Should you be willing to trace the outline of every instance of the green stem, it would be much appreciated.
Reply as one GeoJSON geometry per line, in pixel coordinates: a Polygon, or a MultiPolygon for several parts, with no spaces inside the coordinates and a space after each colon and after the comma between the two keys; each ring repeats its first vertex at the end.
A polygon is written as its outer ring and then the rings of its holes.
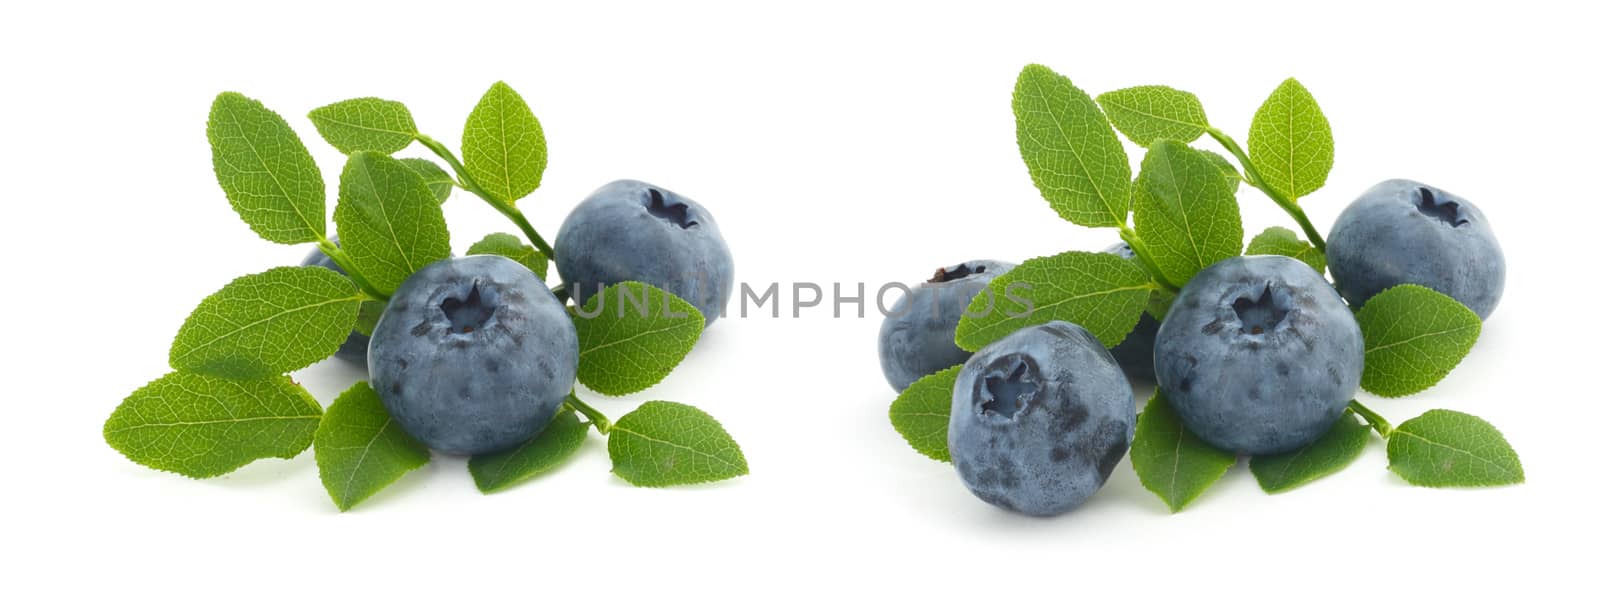
{"type": "Polygon", "coordinates": [[[476,195],[503,215],[510,219],[548,260],[554,260],[555,256],[553,249],[532,226],[518,207],[513,203],[507,202],[492,196],[478,184],[466,170],[461,162],[446,146],[429,136],[420,133],[415,136],[416,140],[449,164],[457,175],[459,186],[476,195]]]}
{"type": "Polygon", "coordinates": [[[578,398],[575,392],[568,396],[566,403],[572,406],[576,411],[585,416],[589,421],[603,435],[609,434],[612,428],[612,422],[599,411],[578,398]]]}
{"type": "Polygon", "coordinates": [[[387,302],[390,294],[378,289],[356,270],[357,268],[347,254],[337,245],[325,237],[319,237],[318,248],[336,264],[344,270],[346,275],[351,278],[362,291],[370,297],[379,301],[387,302]]]}
{"type": "Polygon", "coordinates": [[[1245,182],[1261,191],[1294,219],[1313,246],[1320,252],[1324,252],[1326,248],[1325,241],[1294,198],[1287,197],[1273,189],[1264,181],[1246,152],[1230,137],[1217,128],[1207,128],[1207,134],[1219,143],[1238,160],[1243,170],[1245,182]]]}
{"type": "Polygon", "coordinates": [[[1129,245],[1137,258],[1145,264],[1141,265],[1146,268],[1161,286],[1175,293],[1181,290],[1180,286],[1171,281],[1166,277],[1148,254],[1148,248],[1130,227],[1123,225],[1119,228],[1119,237],[1129,245]]]}
{"type": "Polygon", "coordinates": [[[1393,428],[1388,421],[1371,409],[1367,407],[1358,401],[1352,400],[1349,405],[1350,409],[1360,416],[1371,426],[1375,429],[1380,436],[1386,439],[1392,434],[1393,428]]]}

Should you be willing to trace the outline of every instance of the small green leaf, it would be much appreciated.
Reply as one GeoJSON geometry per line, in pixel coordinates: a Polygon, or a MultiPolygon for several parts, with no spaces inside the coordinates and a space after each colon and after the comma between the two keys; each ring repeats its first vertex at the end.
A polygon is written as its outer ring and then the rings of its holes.
{"type": "Polygon", "coordinates": [[[309,117],[325,140],[341,152],[347,154],[362,150],[390,155],[408,146],[417,134],[416,125],[407,107],[399,102],[370,97],[345,100],[321,107],[310,112],[309,117]]]}
{"type": "Polygon", "coordinates": [[[406,473],[425,465],[430,459],[429,450],[405,432],[388,413],[376,391],[363,380],[345,391],[329,408],[315,435],[315,455],[322,484],[341,511],[346,511],[396,481],[406,473]]]}
{"type": "Polygon", "coordinates": [[[1422,286],[1406,284],[1390,288],[1369,299],[1355,315],[1365,340],[1365,364],[1361,382],[1363,388],[1377,395],[1391,397],[1404,396],[1425,390],[1443,379],[1469,352],[1480,332],[1481,320],[1473,311],[1450,297],[1422,286]]]}
{"type": "Polygon", "coordinates": [[[1292,489],[1342,470],[1357,459],[1370,438],[1370,427],[1358,421],[1348,410],[1324,435],[1301,450],[1283,454],[1252,457],[1249,463],[1250,470],[1263,490],[1269,493],[1277,493],[1292,489]]]}
{"type": "Polygon", "coordinates": [[[357,319],[354,331],[370,337],[386,306],[384,302],[376,300],[363,300],[359,308],[357,319]]]}
{"type": "Polygon", "coordinates": [[[581,447],[588,433],[589,425],[580,421],[571,409],[562,409],[538,436],[510,449],[490,454],[475,456],[470,459],[468,467],[478,489],[485,493],[496,492],[544,473],[560,465],[574,455],[581,447]]]}
{"type": "Polygon", "coordinates": [[[661,382],[692,349],[705,325],[704,317],[691,304],[657,287],[630,281],[607,287],[590,298],[586,304],[575,312],[573,320],[580,344],[578,380],[594,391],[608,395],[622,395],[637,392],[661,382]]]}
{"type": "Polygon", "coordinates": [[[1041,65],[1029,65],[1023,69],[1016,83],[1012,103],[1017,125],[1016,131],[1019,148],[1035,185],[1057,213],[1070,222],[1087,227],[1117,227],[1125,224],[1130,204],[1132,174],[1125,151],[1107,119],[1090,96],[1077,88],[1066,78],[1041,65]]]}
{"type": "Polygon", "coordinates": [[[449,234],[440,204],[419,175],[406,166],[387,156],[369,152],[358,152],[350,156],[340,178],[340,197],[334,215],[342,246],[362,275],[379,290],[390,293],[405,279],[427,264],[450,257],[449,234]]]}
{"type": "Polygon", "coordinates": [[[397,160],[421,176],[429,189],[434,195],[440,204],[445,203],[456,185],[450,174],[433,162],[423,158],[402,158],[397,160]]]}
{"type": "Polygon", "coordinates": [[[548,261],[545,256],[533,247],[524,243],[514,235],[503,233],[491,233],[467,249],[467,255],[496,255],[509,258],[527,267],[544,280],[548,269],[548,261]]]}
{"type": "Polygon", "coordinates": [[[266,108],[259,102],[234,92],[223,92],[215,98],[207,123],[207,136],[211,147],[216,177],[232,207],[256,234],[269,241],[282,244],[297,244],[317,241],[326,235],[326,192],[320,171],[302,142],[282,117],[266,108]]]}
{"type": "Polygon", "coordinates": [[[260,458],[293,458],[309,446],[323,412],[319,404],[302,388],[285,376],[239,381],[179,371],[165,375],[134,392],[121,403],[104,425],[104,436],[109,445],[134,462],[157,470],[170,471],[197,479],[223,475],[260,458]]]}
{"type": "Polygon", "coordinates": [[[748,474],[746,459],[737,444],[714,418],[694,407],[674,402],[649,401],[618,420],[609,434],[608,451],[613,463],[613,472],[631,484],[644,487],[660,487],[720,481],[748,474]]]}
{"type": "Polygon", "coordinates": [[[1333,165],[1334,145],[1329,123],[1309,91],[1291,77],[1284,81],[1255,113],[1248,136],[1249,154],[1265,183],[1292,199],[1308,195],[1324,185],[1333,165]]]}
{"type": "Polygon", "coordinates": [[[1116,128],[1138,145],[1148,147],[1156,141],[1164,139],[1186,144],[1204,135],[1210,127],[1200,101],[1194,94],[1165,86],[1136,86],[1102,94],[1096,99],[1116,128]]]}
{"type": "Polygon", "coordinates": [[[956,341],[961,348],[974,351],[1023,327],[1063,320],[1082,326],[1109,348],[1121,342],[1136,324],[1149,299],[1149,292],[1157,287],[1137,264],[1111,253],[1093,253],[1072,251],[1028,260],[992,281],[987,292],[974,298],[957,326],[956,341]]]}
{"type": "Polygon", "coordinates": [[[1216,262],[1238,256],[1243,246],[1243,227],[1239,208],[1230,183],[1222,170],[1203,152],[1175,142],[1161,140],[1154,144],[1143,160],[1139,177],[1135,183],[1133,215],[1138,233],[1148,247],[1149,261],[1161,269],[1169,280],[1181,285],[1198,272],[1216,262]]]}
{"type": "Polygon", "coordinates": [[[924,377],[908,386],[890,406],[889,418],[896,431],[917,451],[933,459],[944,462],[951,462],[948,446],[948,431],[954,384],[962,366],[957,365],[924,377]]]}
{"type": "Polygon", "coordinates": [[[493,197],[507,203],[512,203],[538,189],[547,161],[547,150],[541,125],[521,96],[503,82],[496,82],[485,94],[469,116],[463,134],[462,147],[465,169],[478,184],[493,197]]]}
{"type": "Polygon", "coordinates": [[[1274,226],[1266,229],[1251,240],[1245,250],[1246,255],[1280,255],[1298,259],[1310,266],[1320,274],[1324,273],[1326,269],[1325,255],[1307,242],[1299,239],[1298,235],[1291,229],[1274,226]]]}
{"type": "Polygon", "coordinates": [[[1429,487],[1482,487],[1522,483],[1525,479],[1519,457],[1500,432],[1483,419],[1456,411],[1435,409],[1401,424],[1390,435],[1387,450],[1391,470],[1413,485],[1429,487]]]}
{"type": "Polygon", "coordinates": [[[1177,415],[1157,392],[1150,398],[1138,419],[1130,454],[1133,466],[1143,486],[1161,498],[1174,513],[1181,510],[1222,477],[1236,462],[1235,455],[1211,446],[1189,432],[1177,415]]]}
{"type": "Polygon", "coordinates": [[[326,268],[314,267],[281,267],[238,278],[203,300],[182,325],[169,351],[169,363],[176,369],[236,379],[264,378],[300,369],[332,355],[354,327],[362,296],[348,278],[326,268]]]}

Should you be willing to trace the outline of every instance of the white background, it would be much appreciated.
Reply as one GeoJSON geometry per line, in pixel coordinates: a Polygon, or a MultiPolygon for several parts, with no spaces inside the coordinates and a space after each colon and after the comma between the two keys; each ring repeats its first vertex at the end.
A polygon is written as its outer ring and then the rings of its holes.
{"type": "MultiPolygon", "coordinates": [[[[0,9],[0,155],[3,198],[5,365],[0,586],[17,589],[95,582],[137,588],[328,588],[339,585],[470,588],[492,582],[525,588],[849,586],[1002,588],[1381,587],[1412,584],[1593,583],[1595,385],[1592,336],[1596,45],[1587,10],[1520,0],[1492,10],[1333,2],[1314,9],[1216,3],[966,4],[740,3],[695,9],[584,3],[502,6],[255,2],[254,6],[36,3],[0,9]],[[240,90],[284,114],[313,151],[333,189],[342,159],[318,139],[304,112],[337,99],[373,95],[407,102],[423,131],[457,147],[465,114],[495,79],[519,89],[543,122],[551,151],[542,189],[522,202],[536,226],[552,238],[565,212],[593,188],[620,176],[646,179],[697,198],[717,215],[737,260],[738,279],[751,283],[920,281],[938,265],[989,257],[1013,260],[1110,244],[1112,232],[1078,228],[1058,219],[1038,196],[1016,151],[1009,99],[1016,72],[1030,61],[1050,65],[1093,94],[1133,84],[1165,83],[1198,93],[1213,122],[1243,142],[1252,111],[1285,76],[1297,76],[1316,96],[1335,128],[1337,161],[1327,187],[1303,202],[1324,233],[1345,203],[1376,181],[1405,175],[1471,198],[1490,216],[1510,264],[1506,296],[1463,366],[1432,390],[1404,400],[1365,400],[1396,423],[1435,406],[1475,413],[1495,423],[1522,454],[1527,485],[1474,491],[1413,489],[1389,473],[1378,441],[1347,471],[1286,495],[1263,495],[1242,465],[1180,515],[1171,515],[1123,463],[1100,494],[1075,513],[1042,521],[1007,514],[970,497],[949,468],[912,453],[886,422],[891,392],[876,365],[877,313],[835,320],[825,308],[758,318],[719,321],[681,368],[660,386],[626,399],[591,399],[614,417],[650,398],[689,402],[717,416],[744,447],[753,474],[724,484],[671,490],[634,489],[612,475],[598,436],[560,471],[492,497],[476,493],[460,459],[441,457],[344,515],[321,490],[311,456],[258,462],[226,477],[198,482],[136,466],[103,444],[100,424],[125,394],[164,373],[168,340],[197,301],[237,275],[298,261],[307,249],[259,241],[229,208],[212,175],[203,123],[218,91],[240,90]]],[[[445,207],[458,253],[483,233],[513,229],[474,197],[460,192],[445,207]]],[[[359,373],[330,362],[295,374],[325,405],[359,373]]],[[[1291,221],[1249,188],[1240,192],[1248,233],[1291,221]]]]}

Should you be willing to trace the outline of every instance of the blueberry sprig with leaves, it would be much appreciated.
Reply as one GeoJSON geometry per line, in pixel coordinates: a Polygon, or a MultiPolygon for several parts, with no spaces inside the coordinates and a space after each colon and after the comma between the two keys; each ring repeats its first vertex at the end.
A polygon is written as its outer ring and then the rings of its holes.
{"type": "MultiPolygon", "coordinates": [[[[1121,343],[1145,312],[1160,320],[1177,313],[1173,303],[1198,309],[1204,297],[1180,298],[1190,281],[1214,284],[1248,255],[1277,255],[1298,260],[1318,275],[1332,271],[1345,298],[1358,307],[1351,324],[1360,326],[1352,361],[1361,389],[1381,397],[1409,396],[1434,386],[1463,359],[1479,335],[1484,306],[1471,308],[1441,291],[1471,294],[1479,286],[1421,285],[1427,270],[1387,278],[1382,293],[1359,299],[1347,288],[1362,279],[1361,258],[1378,255],[1354,247],[1338,250],[1343,217],[1331,240],[1324,240],[1297,202],[1324,185],[1334,161],[1331,128],[1309,91],[1292,78],[1278,87],[1254,115],[1246,148],[1209,123],[1196,95],[1164,86],[1133,87],[1092,97],[1045,66],[1029,65],[1019,75],[1013,97],[1019,150],[1037,188],[1052,208],[1067,221],[1089,228],[1114,228],[1135,255],[1128,259],[1109,253],[1067,252],[1028,260],[990,282],[994,294],[1025,286],[1027,298],[975,298],[954,332],[957,346],[975,352],[1021,328],[1061,320],[1082,326],[1109,348],[1121,343]],[[1289,214],[1306,238],[1285,227],[1269,227],[1246,243],[1236,193],[1241,183],[1259,190],[1289,214]],[[1117,131],[1146,151],[1134,177],[1117,131]],[[1189,146],[1203,136],[1211,137],[1239,166],[1221,154],[1189,146]]],[[[1374,433],[1386,440],[1390,469],[1411,484],[1432,487],[1476,487],[1520,483],[1524,477],[1518,456],[1495,428],[1472,414],[1436,409],[1394,426],[1360,400],[1351,400],[1334,422],[1319,424],[1309,443],[1271,453],[1250,453],[1216,446],[1184,420],[1167,391],[1194,389],[1186,373],[1157,371],[1158,390],[1139,415],[1129,453],[1142,483],[1175,511],[1184,508],[1246,454],[1257,482],[1269,494],[1291,489],[1336,472],[1355,461],[1374,433]]],[[[918,452],[948,462],[953,389],[964,367],[957,366],[927,376],[908,387],[890,407],[891,423],[918,452]]],[[[1488,226],[1466,201],[1409,181],[1398,194],[1391,180],[1351,206],[1381,197],[1402,204],[1395,216],[1444,228],[1476,223],[1479,241],[1488,226]]],[[[1258,335],[1275,328],[1298,303],[1273,297],[1270,284],[1250,298],[1225,299],[1246,333],[1258,335]]],[[[1155,346],[1160,367],[1164,341],[1171,364],[1190,369],[1207,363],[1205,356],[1172,350],[1179,330],[1163,331],[1155,346]]],[[[1333,367],[1300,368],[1292,360],[1270,368],[1280,378],[1313,371],[1325,382],[1343,378],[1333,367]]],[[[1483,266],[1504,265],[1490,235],[1483,259],[1483,266]]],[[[1254,375],[1227,376],[1234,388],[1248,388],[1254,375]]],[[[1498,300],[1498,283],[1479,291],[1492,291],[1487,308],[1498,300]]],[[[1319,277],[1311,288],[1335,292],[1319,277]]],[[[1222,326],[1213,322],[1200,331],[1214,335],[1222,326]]],[[[1210,429],[1209,440],[1225,439],[1210,429]]],[[[1271,398],[1254,389],[1249,396],[1271,398]]]]}
{"type": "MultiPolygon", "coordinates": [[[[555,253],[515,204],[538,188],[547,159],[542,128],[522,98],[505,83],[495,83],[468,117],[459,159],[442,143],[418,132],[409,110],[401,103],[373,98],[353,99],[318,108],[309,115],[322,137],[347,156],[332,217],[338,238],[329,230],[322,173],[289,123],[257,101],[229,91],[217,96],[206,125],[218,182],[240,218],[263,239],[280,244],[314,244],[342,273],[321,266],[281,267],[241,277],[201,301],[174,338],[169,359],[172,371],[129,395],[104,424],[106,442],[137,464],[196,478],[219,476],[261,458],[291,458],[313,446],[323,485],[341,511],[350,508],[430,460],[430,451],[391,416],[380,393],[367,381],[357,383],[325,409],[288,374],[330,357],[353,331],[370,336],[385,315],[387,303],[417,271],[451,259],[450,236],[441,205],[458,188],[469,191],[509,218],[532,244],[506,233],[492,233],[468,248],[467,255],[497,255],[514,261],[542,285],[555,253]],[[391,157],[415,141],[446,162],[455,176],[428,159],[391,157]]],[[[516,446],[473,456],[467,465],[480,491],[498,491],[547,471],[573,456],[592,429],[606,436],[615,474],[634,485],[655,487],[719,481],[749,472],[741,449],[714,418],[686,404],[653,400],[612,422],[573,391],[567,394],[549,422],[516,446]]],[[[639,305],[614,305],[601,314],[560,313],[578,342],[576,380],[594,392],[616,396],[642,391],[664,379],[695,345],[706,322],[691,304],[657,286],[626,282],[607,288],[614,299],[627,289],[639,305]]]]}

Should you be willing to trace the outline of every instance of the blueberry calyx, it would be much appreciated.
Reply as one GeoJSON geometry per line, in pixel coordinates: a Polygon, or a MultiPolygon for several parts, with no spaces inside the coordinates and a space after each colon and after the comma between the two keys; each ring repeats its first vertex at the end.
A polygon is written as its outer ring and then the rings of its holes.
{"type": "Polygon", "coordinates": [[[688,220],[688,204],[680,203],[667,204],[662,193],[653,188],[648,190],[650,201],[646,209],[656,217],[675,224],[681,228],[686,229],[697,226],[699,222],[688,220]]]}
{"type": "Polygon", "coordinates": [[[1461,215],[1458,204],[1452,201],[1438,201],[1433,191],[1426,187],[1418,187],[1418,201],[1416,205],[1418,211],[1427,216],[1454,227],[1458,227],[1468,224],[1470,220],[1461,215]]]}
{"type": "Polygon", "coordinates": [[[1025,355],[1009,355],[998,360],[990,366],[989,371],[980,384],[983,391],[981,409],[984,414],[1003,417],[1008,419],[1013,418],[1024,408],[1039,389],[1037,368],[1033,360],[1025,355]]]}
{"type": "Polygon", "coordinates": [[[964,263],[952,268],[942,268],[938,269],[928,283],[941,283],[953,281],[975,274],[983,274],[986,270],[986,266],[982,265],[970,266],[964,263]]]}
{"type": "Polygon", "coordinates": [[[1247,334],[1260,335],[1272,330],[1288,315],[1288,309],[1277,302],[1272,292],[1272,286],[1268,283],[1257,298],[1251,299],[1248,295],[1236,299],[1232,305],[1234,311],[1241,324],[1240,331],[1247,334]]]}
{"type": "Polygon", "coordinates": [[[479,282],[475,281],[464,299],[453,296],[447,297],[438,305],[451,324],[451,332],[466,334],[482,328],[494,316],[496,305],[495,298],[492,292],[485,296],[485,290],[480,289],[479,282]]]}

